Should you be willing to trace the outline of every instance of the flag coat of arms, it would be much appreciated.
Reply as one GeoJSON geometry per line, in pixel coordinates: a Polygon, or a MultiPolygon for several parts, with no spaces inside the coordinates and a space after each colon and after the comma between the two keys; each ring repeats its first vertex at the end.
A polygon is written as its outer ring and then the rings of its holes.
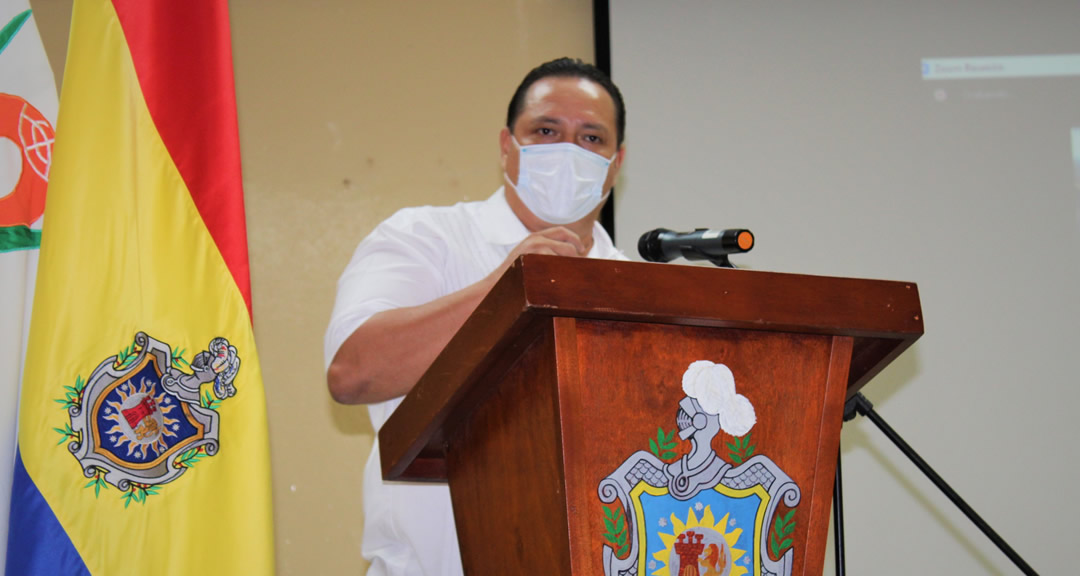
{"type": "Polygon", "coordinates": [[[22,393],[7,550],[8,574],[272,574],[273,534],[265,402],[253,330],[227,6],[224,1],[182,2],[119,0],[76,0],[61,100],[22,393]]]}

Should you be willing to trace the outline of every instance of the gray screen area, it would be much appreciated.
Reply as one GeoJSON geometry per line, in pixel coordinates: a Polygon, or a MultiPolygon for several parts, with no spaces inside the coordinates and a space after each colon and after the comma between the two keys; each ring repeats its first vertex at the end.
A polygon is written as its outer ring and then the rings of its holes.
{"type": "MultiPolygon", "coordinates": [[[[616,198],[616,244],[635,258],[638,237],[649,229],[749,228],[757,235],[755,250],[732,260],[747,269],[912,281],[920,286],[926,335],[864,390],[879,412],[1042,574],[1074,573],[1077,465],[1080,330],[1080,2],[1034,2],[843,2],[614,0],[611,4],[612,73],[628,105],[627,155],[616,198]]],[[[842,440],[848,571],[853,574],[1016,574],[1016,569],[864,418],[845,424],[842,440]]],[[[833,574],[831,544],[825,572],[833,574]]]]}

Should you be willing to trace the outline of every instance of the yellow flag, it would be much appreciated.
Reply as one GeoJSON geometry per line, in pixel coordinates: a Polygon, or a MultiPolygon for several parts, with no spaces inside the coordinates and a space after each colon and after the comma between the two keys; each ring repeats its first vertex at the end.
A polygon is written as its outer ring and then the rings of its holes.
{"type": "Polygon", "coordinates": [[[265,400],[253,334],[227,4],[224,0],[181,2],[133,0],[76,0],[59,114],[21,402],[7,559],[8,574],[272,574],[274,553],[265,400]]]}

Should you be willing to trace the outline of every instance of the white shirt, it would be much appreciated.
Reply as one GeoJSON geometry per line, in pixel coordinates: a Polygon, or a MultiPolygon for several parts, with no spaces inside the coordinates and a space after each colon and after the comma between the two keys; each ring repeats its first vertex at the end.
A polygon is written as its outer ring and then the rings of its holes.
{"type": "MultiPolygon", "coordinates": [[[[372,233],[360,243],[340,279],[335,304],[325,339],[325,361],[327,368],[343,342],[369,317],[384,310],[420,305],[455,292],[483,279],[505,260],[509,252],[530,234],[506,202],[503,187],[486,201],[457,204],[449,207],[404,208],[378,225],[372,233]]],[[[382,481],[377,441],[365,467],[364,492],[365,523],[361,553],[372,563],[367,576],[460,576],[462,570],[448,487],[444,484],[426,484],[382,481]]],[[[593,245],[587,257],[626,260],[599,223],[594,223],[593,245]]],[[[369,414],[376,433],[401,402],[401,397],[369,406],[369,414]]]]}

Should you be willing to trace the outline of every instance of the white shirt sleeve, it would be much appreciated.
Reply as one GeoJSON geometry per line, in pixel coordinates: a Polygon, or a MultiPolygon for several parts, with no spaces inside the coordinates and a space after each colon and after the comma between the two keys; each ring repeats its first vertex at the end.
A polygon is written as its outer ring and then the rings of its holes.
{"type": "Polygon", "coordinates": [[[340,347],[351,334],[374,314],[387,310],[424,304],[442,296],[442,267],[446,260],[446,244],[429,224],[417,218],[413,210],[405,209],[378,225],[374,231],[360,243],[338,282],[337,295],[324,341],[325,367],[329,366],[340,347]]]}

